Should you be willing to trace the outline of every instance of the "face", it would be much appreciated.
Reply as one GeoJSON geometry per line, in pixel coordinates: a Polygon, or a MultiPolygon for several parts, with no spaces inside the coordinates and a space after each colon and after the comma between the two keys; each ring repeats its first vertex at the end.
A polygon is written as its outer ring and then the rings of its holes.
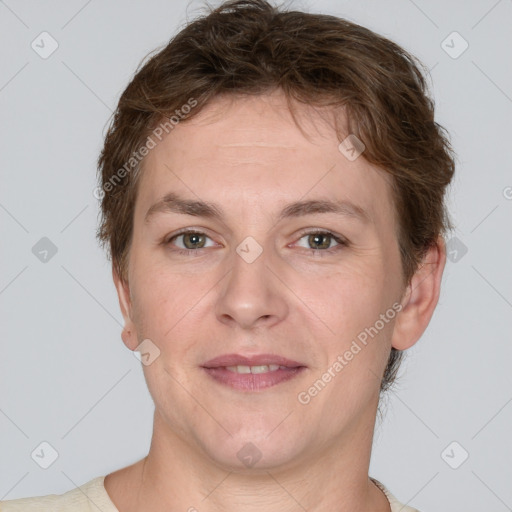
{"type": "Polygon", "coordinates": [[[162,430],[173,439],[184,439],[200,453],[226,466],[244,468],[240,449],[260,457],[259,467],[285,466],[347,441],[368,418],[374,419],[381,377],[386,365],[403,290],[401,268],[389,177],[360,157],[351,162],[338,148],[339,141],[331,125],[313,111],[300,110],[303,134],[288,112],[284,97],[276,94],[245,99],[218,99],[190,121],[181,123],[148,154],[138,190],[126,287],[116,281],[127,326],[123,339],[132,351],[146,338],[160,351],[158,357],[143,367],[162,430]],[[249,359],[256,374],[238,374],[223,366],[245,365],[243,357],[271,355],[269,359],[249,359]],[[179,205],[176,200],[207,203],[210,209],[179,205]],[[264,366],[273,362],[285,367],[274,372],[264,366]],[[235,359],[217,360],[217,368],[212,359],[235,354],[235,359]],[[337,209],[315,201],[337,203],[337,209]],[[175,202],[162,200],[171,193],[175,202]],[[309,202],[309,206],[289,205],[309,202]]]}

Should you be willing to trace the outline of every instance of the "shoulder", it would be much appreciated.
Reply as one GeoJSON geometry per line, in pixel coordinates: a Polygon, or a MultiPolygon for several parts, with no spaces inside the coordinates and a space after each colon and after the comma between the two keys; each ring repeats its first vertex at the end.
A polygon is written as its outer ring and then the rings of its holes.
{"type": "Polygon", "coordinates": [[[100,510],[103,512],[119,512],[109,497],[104,486],[104,475],[93,479],[81,486],[59,495],[54,494],[43,496],[31,497],[5,501],[0,501],[0,512],[91,512],[100,510]]]}
{"type": "Polygon", "coordinates": [[[387,498],[390,504],[391,512],[421,512],[416,509],[405,505],[398,501],[396,497],[379,481],[373,478],[370,478],[382,491],[387,498]]]}

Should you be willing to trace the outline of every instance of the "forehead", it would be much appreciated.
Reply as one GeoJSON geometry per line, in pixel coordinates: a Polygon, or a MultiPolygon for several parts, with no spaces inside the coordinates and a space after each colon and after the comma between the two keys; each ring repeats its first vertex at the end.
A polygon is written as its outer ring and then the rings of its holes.
{"type": "Polygon", "coordinates": [[[264,96],[216,98],[192,119],[180,123],[156,145],[145,159],[138,194],[136,215],[145,217],[149,209],[172,191],[190,199],[223,204],[228,211],[236,198],[245,211],[236,211],[239,220],[249,209],[267,212],[299,199],[331,198],[335,200],[348,200],[366,210],[373,219],[391,214],[392,204],[389,175],[371,165],[362,157],[350,162],[338,149],[339,139],[328,111],[319,111],[306,107],[297,107],[296,114],[302,130],[295,124],[283,96],[276,94],[264,96]]]}

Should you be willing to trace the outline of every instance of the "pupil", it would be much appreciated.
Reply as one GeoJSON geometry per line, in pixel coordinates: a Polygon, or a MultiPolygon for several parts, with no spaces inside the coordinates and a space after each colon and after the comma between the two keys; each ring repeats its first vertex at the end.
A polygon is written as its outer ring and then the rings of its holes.
{"type": "Polygon", "coordinates": [[[200,234],[196,233],[190,233],[185,235],[184,240],[186,247],[192,249],[197,248],[197,245],[194,245],[199,242],[198,238],[199,239],[203,238],[200,234]],[[189,245],[187,242],[188,239],[192,239],[191,240],[192,247],[189,247],[189,245]]]}
{"type": "MultiPolygon", "coordinates": [[[[321,248],[328,248],[330,244],[325,241],[329,239],[329,235],[324,235],[314,234],[309,236],[309,240],[310,244],[319,246],[321,248]],[[320,241],[323,240],[323,243],[320,241]]],[[[189,233],[184,236],[185,244],[187,248],[197,248],[197,244],[205,237],[197,233],[189,233]],[[187,241],[189,238],[190,244],[187,241]],[[189,245],[192,245],[192,247],[189,247],[189,245]]],[[[201,246],[205,243],[203,239],[203,243],[201,246]]]]}
{"type": "MultiPolygon", "coordinates": [[[[330,237],[328,235],[324,235],[314,234],[312,235],[310,235],[310,243],[317,244],[318,242],[318,240],[322,240],[323,239],[324,241],[330,237]]],[[[329,242],[321,244],[321,248],[328,248],[330,244],[329,245],[329,242]]]]}

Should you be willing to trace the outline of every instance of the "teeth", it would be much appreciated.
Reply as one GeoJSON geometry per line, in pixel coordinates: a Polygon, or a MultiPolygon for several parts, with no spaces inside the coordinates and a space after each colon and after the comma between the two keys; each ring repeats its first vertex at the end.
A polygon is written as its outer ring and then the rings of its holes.
{"type": "Polygon", "coordinates": [[[230,366],[226,367],[227,370],[238,373],[245,374],[250,374],[248,373],[256,374],[265,373],[271,371],[275,371],[281,368],[283,369],[287,367],[271,364],[270,365],[250,366],[242,365],[234,366],[230,366]]]}

